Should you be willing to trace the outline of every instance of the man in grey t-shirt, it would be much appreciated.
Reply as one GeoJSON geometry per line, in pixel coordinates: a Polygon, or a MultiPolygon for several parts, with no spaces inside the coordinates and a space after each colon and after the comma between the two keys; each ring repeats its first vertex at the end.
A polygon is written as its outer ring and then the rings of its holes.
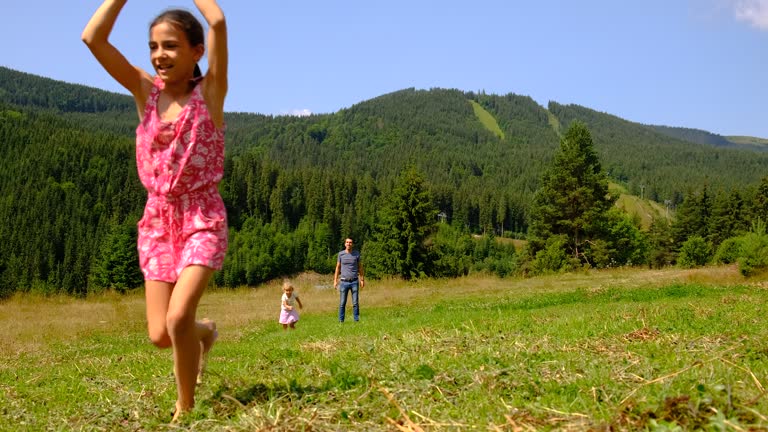
{"type": "Polygon", "coordinates": [[[345,249],[338,253],[337,263],[334,275],[334,287],[340,294],[339,317],[339,322],[344,322],[345,318],[345,310],[348,294],[351,290],[352,296],[354,322],[359,321],[359,290],[363,289],[365,285],[364,274],[359,252],[353,249],[353,241],[350,237],[345,240],[345,249]]]}

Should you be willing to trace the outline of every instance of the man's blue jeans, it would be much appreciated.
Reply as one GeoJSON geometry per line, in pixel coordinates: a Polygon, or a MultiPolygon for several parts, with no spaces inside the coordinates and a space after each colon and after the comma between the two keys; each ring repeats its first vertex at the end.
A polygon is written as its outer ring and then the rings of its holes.
{"type": "Polygon", "coordinates": [[[341,280],[339,290],[340,294],[339,313],[339,321],[344,323],[345,317],[345,309],[347,301],[348,292],[351,291],[352,295],[353,313],[355,323],[359,320],[358,286],[359,280],[346,282],[341,280]]]}

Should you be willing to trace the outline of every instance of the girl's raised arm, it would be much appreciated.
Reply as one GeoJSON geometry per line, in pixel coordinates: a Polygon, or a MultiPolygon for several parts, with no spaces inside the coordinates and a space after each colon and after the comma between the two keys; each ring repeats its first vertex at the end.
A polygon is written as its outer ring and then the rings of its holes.
{"type": "Polygon", "coordinates": [[[108,39],[118,15],[127,0],[105,0],[90,19],[83,32],[81,37],[97,60],[111,76],[134,96],[140,116],[142,115],[148,89],[151,85],[151,77],[143,70],[130,64],[120,51],[111,44],[108,39]]]}
{"type": "Polygon", "coordinates": [[[215,124],[219,127],[223,125],[224,100],[228,89],[228,82],[227,78],[228,66],[227,29],[223,12],[215,0],[195,0],[195,4],[208,24],[208,69],[205,76],[204,85],[205,96],[209,111],[215,124]]]}

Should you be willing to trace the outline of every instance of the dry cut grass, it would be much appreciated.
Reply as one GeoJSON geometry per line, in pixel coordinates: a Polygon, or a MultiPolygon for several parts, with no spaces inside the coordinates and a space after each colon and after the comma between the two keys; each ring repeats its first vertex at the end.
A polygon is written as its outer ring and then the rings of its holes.
{"type": "MultiPolygon", "coordinates": [[[[666,430],[704,427],[737,430],[745,425],[764,425],[765,365],[760,360],[768,351],[756,324],[768,277],[744,278],[734,266],[682,270],[614,269],[519,279],[484,276],[410,282],[399,280],[370,281],[361,294],[363,321],[360,326],[334,323],[339,300],[329,275],[301,274],[292,279],[305,306],[298,331],[283,333],[277,324],[282,281],[230,290],[212,289],[203,297],[198,314],[216,319],[221,333],[220,343],[213,352],[209,381],[200,388],[197,414],[185,426],[192,430],[389,430],[412,431],[473,430],[666,430]],[[696,299],[699,290],[708,297],[696,299]]],[[[141,291],[126,295],[104,294],[83,300],[18,296],[0,304],[0,324],[10,331],[0,348],[5,361],[0,366],[0,402],[5,404],[0,423],[29,422],[31,430],[62,429],[104,430],[113,427],[136,430],[165,429],[164,413],[174,400],[170,356],[160,355],[144,340],[144,299],[141,291]]]]}
{"type": "MultiPolygon", "coordinates": [[[[768,277],[744,278],[734,266],[715,266],[693,269],[615,269],[564,274],[521,279],[513,278],[501,279],[490,276],[475,276],[453,279],[427,280],[412,282],[395,279],[371,281],[361,293],[361,304],[367,308],[410,306],[427,300],[433,302],[453,298],[474,297],[478,295],[497,296],[512,293],[554,293],[583,289],[597,293],[606,288],[619,286],[628,288],[665,286],[674,283],[695,283],[724,286],[741,284],[768,287],[768,277]]],[[[42,349],[49,343],[71,340],[96,332],[112,332],[143,329],[145,325],[143,292],[138,291],[125,295],[110,293],[92,296],[85,300],[62,296],[46,297],[18,295],[0,304],[0,326],[7,330],[7,339],[0,346],[0,354],[9,355],[42,349]]],[[[239,337],[241,329],[252,323],[278,318],[282,279],[256,287],[242,287],[238,289],[212,289],[202,298],[198,316],[214,317],[220,327],[228,330],[222,334],[235,338],[239,337]]],[[[309,273],[296,276],[292,280],[305,305],[304,313],[322,313],[335,314],[338,306],[338,296],[332,285],[332,276],[309,273]]]]}

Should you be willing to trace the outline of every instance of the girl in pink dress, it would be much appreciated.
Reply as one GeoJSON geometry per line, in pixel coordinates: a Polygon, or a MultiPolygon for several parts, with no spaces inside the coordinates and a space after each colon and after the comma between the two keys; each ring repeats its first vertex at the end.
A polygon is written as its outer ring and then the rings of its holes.
{"type": "Polygon", "coordinates": [[[279,323],[283,326],[283,330],[292,329],[290,330],[295,330],[295,325],[299,320],[299,315],[296,309],[296,303],[300,309],[304,309],[302,303],[292,284],[288,281],[284,281],[282,288],[283,292],[281,299],[281,310],[279,318],[279,323]]]}
{"type": "Polygon", "coordinates": [[[105,0],[83,30],[82,39],[106,71],[132,94],[135,100],[140,122],[137,130],[136,153],[139,178],[149,194],[143,217],[138,224],[138,246],[141,268],[144,274],[148,331],[151,341],[160,348],[172,347],[177,393],[174,420],[194,407],[195,383],[201,381],[206,358],[218,335],[214,321],[196,319],[196,311],[201,297],[214,271],[221,268],[227,246],[226,210],[216,187],[223,177],[224,143],[224,101],[227,90],[227,33],[224,15],[215,0],[194,0],[196,6],[208,24],[208,72],[203,76],[197,64],[205,52],[204,32],[201,23],[187,10],[168,10],[157,17],[149,27],[150,60],[156,75],[152,75],[127,61],[108,39],[117,17],[127,0],[105,0]]]}

